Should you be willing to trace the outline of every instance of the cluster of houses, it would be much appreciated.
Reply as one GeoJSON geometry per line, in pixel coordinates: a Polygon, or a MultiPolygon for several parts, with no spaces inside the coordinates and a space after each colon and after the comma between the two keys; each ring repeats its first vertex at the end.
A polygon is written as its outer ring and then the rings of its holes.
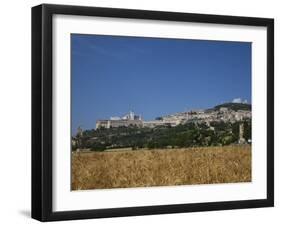
{"type": "Polygon", "coordinates": [[[154,120],[146,121],[142,119],[140,115],[136,115],[135,113],[131,111],[123,117],[112,117],[109,119],[101,120],[97,120],[96,125],[96,129],[103,128],[111,128],[124,126],[126,127],[131,126],[146,127],[153,128],[157,126],[172,126],[172,127],[189,122],[204,122],[208,124],[215,121],[231,122],[231,123],[251,118],[251,110],[239,110],[235,111],[230,108],[224,107],[218,108],[220,109],[196,110],[188,111],[184,112],[180,112],[160,117],[154,120]]]}

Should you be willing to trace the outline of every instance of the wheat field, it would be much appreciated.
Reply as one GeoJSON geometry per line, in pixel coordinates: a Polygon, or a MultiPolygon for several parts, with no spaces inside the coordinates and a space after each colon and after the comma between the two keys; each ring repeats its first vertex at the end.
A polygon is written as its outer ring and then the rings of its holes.
{"type": "Polygon", "coordinates": [[[247,182],[251,181],[251,145],[237,145],[235,146],[193,148],[154,150],[125,150],[102,152],[72,152],[72,190],[96,189],[117,188],[180,185],[203,184],[224,183],[247,182]]]}

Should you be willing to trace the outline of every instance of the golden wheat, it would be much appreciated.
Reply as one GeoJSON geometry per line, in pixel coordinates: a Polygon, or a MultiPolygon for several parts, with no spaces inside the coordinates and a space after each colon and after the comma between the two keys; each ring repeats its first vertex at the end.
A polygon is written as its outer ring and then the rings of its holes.
{"type": "Polygon", "coordinates": [[[72,153],[72,190],[89,189],[119,188],[134,187],[159,186],[177,185],[198,184],[228,183],[243,182],[251,182],[251,145],[244,145],[242,146],[208,147],[200,148],[185,148],[181,149],[157,150],[118,151],[104,152],[72,153]]]}

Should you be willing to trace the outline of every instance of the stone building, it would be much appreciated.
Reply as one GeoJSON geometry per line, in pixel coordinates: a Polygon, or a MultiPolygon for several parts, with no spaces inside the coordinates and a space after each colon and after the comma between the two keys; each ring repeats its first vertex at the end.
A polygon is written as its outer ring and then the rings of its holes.
{"type": "Polygon", "coordinates": [[[111,128],[122,127],[135,126],[142,127],[143,125],[143,121],[142,121],[140,116],[139,115],[135,115],[134,112],[130,111],[129,114],[126,115],[122,117],[112,117],[108,120],[97,120],[96,125],[96,129],[103,128],[111,128]]]}

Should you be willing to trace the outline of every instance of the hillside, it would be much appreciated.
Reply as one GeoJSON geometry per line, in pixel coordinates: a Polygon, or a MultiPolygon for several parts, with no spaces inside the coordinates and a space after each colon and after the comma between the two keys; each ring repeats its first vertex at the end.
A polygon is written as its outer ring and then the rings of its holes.
{"type": "MultiPolygon", "coordinates": [[[[243,103],[224,103],[200,113],[195,112],[183,113],[178,113],[167,118],[162,117],[154,121],[155,125],[147,127],[147,123],[140,126],[135,124],[122,124],[117,120],[109,120],[110,123],[119,122],[118,126],[102,127],[90,130],[86,130],[72,138],[72,150],[83,149],[89,149],[93,151],[102,151],[110,149],[126,148],[139,149],[145,148],[149,149],[162,148],[167,148],[209,146],[215,146],[228,145],[238,143],[239,137],[239,127],[242,123],[244,130],[243,137],[246,141],[251,140],[251,114],[247,112],[237,112],[240,110],[251,111],[251,105],[243,103]],[[172,121],[179,121],[179,123],[172,125],[163,120],[172,121]],[[220,111],[221,108],[227,108],[227,110],[220,111]]],[[[143,121],[137,120],[139,124],[143,121]]],[[[121,120],[122,123],[127,120],[121,120]]]]}
{"type": "Polygon", "coordinates": [[[239,103],[223,103],[225,104],[221,104],[214,107],[213,110],[218,110],[222,107],[226,107],[227,108],[235,111],[242,110],[246,110],[251,111],[251,104],[239,103]]]}
{"type": "MultiPolygon", "coordinates": [[[[118,148],[123,148],[130,147],[134,149],[145,148],[152,149],[156,148],[185,147],[210,146],[216,146],[233,144],[238,142],[239,130],[239,124],[242,122],[229,123],[231,122],[212,122],[210,127],[203,123],[190,123],[179,125],[175,127],[161,126],[154,128],[140,128],[132,126],[130,127],[122,127],[106,129],[90,130],[84,131],[82,136],[78,140],[77,144],[72,146],[72,150],[81,149],[89,149],[93,151],[103,151],[107,149],[118,148]]],[[[251,139],[251,121],[249,120],[242,121],[245,129],[244,136],[246,140],[251,139]]]]}

